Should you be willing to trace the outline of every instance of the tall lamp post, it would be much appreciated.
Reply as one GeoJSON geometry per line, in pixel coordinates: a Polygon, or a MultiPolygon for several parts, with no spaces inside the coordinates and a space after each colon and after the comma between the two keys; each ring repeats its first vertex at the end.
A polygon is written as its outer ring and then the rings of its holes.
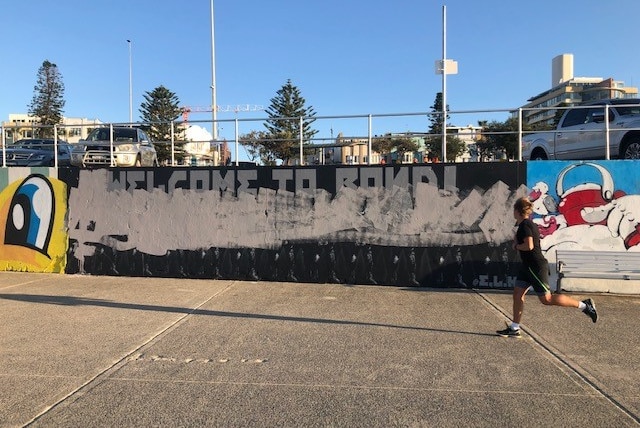
{"type": "Polygon", "coordinates": [[[133,109],[132,102],[133,104],[132,87],[132,43],[130,39],[127,39],[129,56],[129,123],[133,123],[133,109]]]}
{"type": "Polygon", "coordinates": [[[446,74],[458,74],[458,66],[457,62],[446,58],[446,6],[442,6],[442,13],[443,28],[442,41],[442,60],[436,60],[436,74],[442,74],[442,155],[442,161],[447,162],[446,146],[447,138],[446,130],[447,122],[447,85],[446,74]]]}
{"type": "Polygon", "coordinates": [[[216,88],[215,54],[215,42],[214,19],[214,0],[210,0],[211,24],[211,74],[212,79],[211,83],[212,97],[212,132],[213,140],[217,142],[218,137],[217,132],[217,111],[216,88]]]}

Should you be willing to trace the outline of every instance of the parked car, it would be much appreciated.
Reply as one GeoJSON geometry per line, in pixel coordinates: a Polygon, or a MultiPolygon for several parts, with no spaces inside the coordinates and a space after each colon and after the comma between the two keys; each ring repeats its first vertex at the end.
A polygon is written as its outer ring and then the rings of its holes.
{"type": "Polygon", "coordinates": [[[71,156],[71,164],[79,167],[102,166],[119,166],[123,167],[140,166],[158,166],[156,150],[147,134],[141,129],[133,127],[102,127],[95,129],[83,140],[74,145],[71,156]]]}
{"type": "Polygon", "coordinates": [[[524,160],[567,159],[573,160],[582,159],[602,159],[606,157],[607,142],[609,146],[609,158],[628,159],[640,159],[640,99],[611,99],[597,101],[566,109],[559,121],[556,130],[539,132],[527,135],[522,138],[522,156],[524,160]],[[605,123],[605,105],[608,105],[608,116],[609,124],[605,123]]]}
{"type": "Polygon", "coordinates": [[[70,144],[63,140],[45,139],[21,139],[5,147],[4,151],[0,151],[0,167],[3,163],[3,156],[6,156],[6,166],[55,166],[55,158],[57,155],[57,166],[69,166],[71,157],[71,148],[70,144]]]}

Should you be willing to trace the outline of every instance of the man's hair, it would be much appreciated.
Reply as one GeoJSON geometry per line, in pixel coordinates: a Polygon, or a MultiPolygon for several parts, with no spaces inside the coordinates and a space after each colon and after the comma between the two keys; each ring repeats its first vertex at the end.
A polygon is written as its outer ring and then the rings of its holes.
{"type": "Polygon", "coordinates": [[[518,213],[526,217],[528,217],[533,211],[533,206],[530,200],[526,197],[519,197],[514,204],[514,210],[518,211],[518,213]]]}

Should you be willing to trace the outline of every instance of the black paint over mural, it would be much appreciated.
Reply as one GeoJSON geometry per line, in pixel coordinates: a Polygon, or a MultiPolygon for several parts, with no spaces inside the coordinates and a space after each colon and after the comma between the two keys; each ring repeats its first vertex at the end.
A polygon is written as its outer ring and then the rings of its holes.
{"type": "MultiPolygon", "coordinates": [[[[194,249],[168,249],[164,255],[150,255],[136,248],[118,250],[113,242],[128,242],[126,234],[103,237],[91,242],[78,242],[70,232],[67,273],[106,275],[225,279],[412,286],[501,288],[513,286],[517,254],[511,249],[510,240],[501,238],[483,240],[480,224],[488,216],[500,216],[509,229],[513,224],[511,204],[525,186],[526,172],[524,163],[475,163],[471,164],[430,164],[387,166],[246,167],[171,169],[109,169],[104,189],[93,189],[93,193],[106,192],[160,191],[170,195],[177,190],[201,192],[202,196],[223,195],[228,200],[243,194],[258,196],[266,190],[302,198],[313,207],[315,198],[325,194],[335,198],[346,190],[363,191],[398,192],[405,198],[409,195],[412,210],[430,210],[431,203],[417,205],[418,194],[428,185],[437,190],[433,206],[438,206],[438,197],[456,200],[455,208],[466,214],[477,209],[478,219],[471,225],[452,230],[435,230],[432,238],[428,226],[417,235],[405,238],[401,231],[390,230],[387,238],[372,230],[344,230],[324,236],[320,230],[317,235],[283,240],[279,243],[253,247],[228,245],[194,249]],[[509,199],[487,207],[481,203],[497,193],[496,188],[509,194],[509,199]],[[79,245],[94,247],[92,254],[79,255],[79,245]]],[[[69,184],[71,193],[84,185],[78,170],[61,170],[59,178],[69,184]]],[[[365,216],[371,196],[365,196],[359,209],[365,216]]],[[[95,226],[89,222],[69,225],[70,230],[95,226]]],[[[73,206],[70,199],[70,211],[81,209],[73,206]]],[[[454,211],[442,214],[454,216],[454,211]]]]}

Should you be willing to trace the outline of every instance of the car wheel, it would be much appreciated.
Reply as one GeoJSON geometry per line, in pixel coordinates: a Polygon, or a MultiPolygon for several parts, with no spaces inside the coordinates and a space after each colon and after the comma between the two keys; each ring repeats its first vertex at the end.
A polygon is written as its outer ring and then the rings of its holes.
{"type": "Polygon", "coordinates": [[[532,153],[531,158],[531,160],[547,160],[548,158],[546,154],[543,150],[539,149],[537,149],[532,153]]]}
{"type": "Polygon", "coordinates": [[[640,137],[635,137],[626,143],[625,142],[624,148],[621,154],[621,159],[640,159],[640,137]]]}

